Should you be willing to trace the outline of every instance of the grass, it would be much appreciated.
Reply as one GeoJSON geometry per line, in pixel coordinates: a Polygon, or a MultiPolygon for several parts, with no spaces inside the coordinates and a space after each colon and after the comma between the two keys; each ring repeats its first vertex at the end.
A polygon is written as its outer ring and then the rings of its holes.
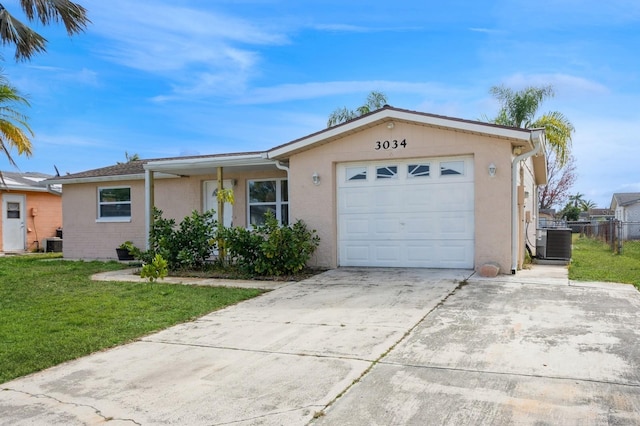
{"type": "Polygon", "coordinates": [[[626,241],[621,255],[612,253],[610,247],[598,240],[582,237],[576,237],[573,242],[572,261],[569,267],[569,279],[583,281],[599,281],[625,283],[632,284],[640,290],[640,241],[626,241]]]}
{"type": "Polygon", "coordinates": [[[213,287],[184,286],[158,283],[153,284],[102,282],[95,282],[90,279],[91,274],[122,268],[118,262],[96,262],[66,261],[46,255],[0,257],[0,383],[97,351],[125,343],[155,331],[193,319],[218,309],[261,294],[263,290],[213,287]]]}

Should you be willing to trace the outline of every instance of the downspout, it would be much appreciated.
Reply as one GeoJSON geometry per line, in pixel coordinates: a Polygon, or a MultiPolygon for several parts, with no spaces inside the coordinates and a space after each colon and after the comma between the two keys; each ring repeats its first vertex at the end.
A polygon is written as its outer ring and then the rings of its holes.
{"type": "MultiPolygon", "coordinates": [[[[287,176],[287,182],[290,182],[289,175],[290,170],[289,167],[283,164],[278,160],[274,160],[274,163],[277,168],[286,172],[287,176]]],[[[289,191],[290,185],[291,184],[287,185],[287,191],[289,191]]],[[[292,217],[291,212],[290,210],[289,210],[289,217],[292,217]]],[[[287,199],[289,200],[290,199],[289,194],[287,194],[287,199]]],[[[290,205],[289,203],[289,209],[290,209],[290,205]]]]}
{"type": "Polygon", "coordinates": [[[511,274],[516,274],[518,259],[518,217],[517,188],[518,184],[517,179],[518,166],[520,162],[538,154],[541,150],[543,145],[542,140],[544,133],[543,129],[532,130],[530,136],[530,140],[534,145],[534,149],[525,153],[519,155],[513,159],[512,164],[512,209],[511,228],[512,238],[511,247],[512,251],[511,255],[512,259],[511,274]]]}

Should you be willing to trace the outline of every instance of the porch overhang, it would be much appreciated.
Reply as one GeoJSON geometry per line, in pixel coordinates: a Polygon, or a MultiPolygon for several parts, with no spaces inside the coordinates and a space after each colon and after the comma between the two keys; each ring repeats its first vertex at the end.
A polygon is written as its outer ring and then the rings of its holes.
{"type": "Polygon", "coordinates": [[[240,172],[245,171],[267,170],[276,167],[276,162],[272,159],[268,159],[264,153],[252,153],[250,154],[227,155],[204,157],[196,157],[170,160],[154,161],[150,161],[144,165],[144,170],[156,173],[163,173],[184,176],[190,176],[208,174],[212,174],[217,168],[230,169],[240,172]]]}

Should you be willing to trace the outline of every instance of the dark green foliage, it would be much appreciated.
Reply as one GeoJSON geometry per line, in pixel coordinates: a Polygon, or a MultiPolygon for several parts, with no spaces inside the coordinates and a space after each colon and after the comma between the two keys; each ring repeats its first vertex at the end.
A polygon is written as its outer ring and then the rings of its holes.
{"type": "Polygon", "coordinates": [[[195,211],[189,216],[185,217],[177,228],[175,219],[166,219],[162,217],[162,211],[156,208],[154,212],[154,218],[149,239],[149,250],[145,252],[138,250],[131,251],[135,257],[148,264],[152,262],[156,255],[161,255],[167,262],[170,270],[189,269],[203,269],[215,246],[216,240],[217,222],[214,218],[214,211],[212,210],[202,213],[195,211]]]}
{"type": "Polygon", "coordinates": [[[268,213],[264,224],[256,227],[252,230],[241,228],[233,228],[221,229],[220,235],[228,254],[228,262],[237,266],[246,273],[259,276],[279,276],[297,273],[304,269],[307,262],[319,244],[319,238],[314,230],[309,230],[301,219],[289,226],[280,226],[273,214],[268,213]]]}

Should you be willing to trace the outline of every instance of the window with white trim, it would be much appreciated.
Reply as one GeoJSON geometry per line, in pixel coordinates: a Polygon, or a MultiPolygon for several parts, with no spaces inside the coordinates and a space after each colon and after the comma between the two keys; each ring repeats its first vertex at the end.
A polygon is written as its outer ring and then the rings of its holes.
{"type": "Polygon", "coordinates": [[[129,220],[131,217],[131,187],[102,187],[98,189],[98,219],[108,221],[129,220]]]}
{"type": "Polygon", "coordinates": [[[287,225],[289,223],[288,196],[288,183],[287,179],[269,179],[267,180],[252,180],[248,181],[248,209],[249,225],[252,226],[264,224],[266,212],[272,212],[275,216],[279,223],[287,225]]]}

